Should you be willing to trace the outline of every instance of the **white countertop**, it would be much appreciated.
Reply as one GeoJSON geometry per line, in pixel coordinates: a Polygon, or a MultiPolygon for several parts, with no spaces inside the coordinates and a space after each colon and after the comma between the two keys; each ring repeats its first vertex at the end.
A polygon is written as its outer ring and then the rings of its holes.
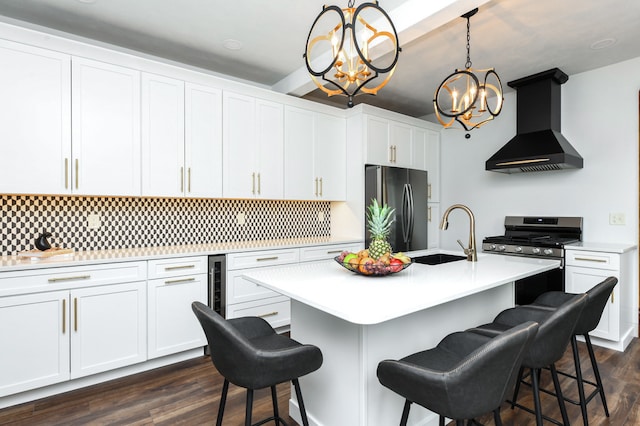
{"type": "Polygon", "coordinates": [[[330,237],[318,237],[314,238],[301,238],[262,240],[258,241],[244,241],[223,243],[184,245],[103,250],[83,251],[77,251],[70,254],[59,255],[44,259],[19,257],[15,255],[11,256],[0,256],[0,272],[38,269],[42,268],[75,266],[117,262],[148,260],[165,258],[210,255],[273,249],[338,244],[357,243],[362,241],[347,239],[342,239],[330,237]]]}
{"type": "Polygon", "coordinates": [[[460,261],[437,265],[414,264],[399,273],[383,277],[361,276],[347,270],[333,260],[295,265],[266,270],[251,271],[243,275],[246,279],[313,307],[350,322],[363,325],[376,324],[435,306],[511,282],[532,275],[557,268],[560,264],[559,260],[540,259],[479,253],[477,262],[460,261]]]}
{"type": "Polygon", "coordinates": [[[630,243],[604,243],[585,241],[565,245],[565,250],[572,250],[593,251],[600,252],[617,253],[621,254],[631,250],[635,250],[638,247],[634,244],[630,243]]]}

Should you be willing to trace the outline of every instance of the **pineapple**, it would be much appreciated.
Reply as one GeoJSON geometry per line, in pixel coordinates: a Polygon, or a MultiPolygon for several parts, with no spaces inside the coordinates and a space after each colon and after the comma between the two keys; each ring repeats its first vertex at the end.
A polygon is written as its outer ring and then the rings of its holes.
{"type": "Polygon", "coordinates": [[[395,210],[390,208],[384,203],[381,207],[374,197],[371,204],[367,208],[367,227],[371,237],[371,242],[368,249],[370,258],[377,260],[386,253],[391,253],[392,249],[387,240],[390,230],[391,225],[395,219],[393,215],[395,210]]]}

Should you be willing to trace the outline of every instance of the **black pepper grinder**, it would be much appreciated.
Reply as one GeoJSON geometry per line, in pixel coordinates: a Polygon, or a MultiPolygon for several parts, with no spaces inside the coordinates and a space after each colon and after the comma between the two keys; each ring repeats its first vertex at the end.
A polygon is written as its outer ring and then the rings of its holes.
{"type": "Polygon", "coordinates": [[[43,232],[43,233],[39,235],[37,239],[35,241],[35,245],[38,250],[44,251],[51,248],[51,246],[47,239],[47,238],[52,236],[52,234],[46,231],[43,232]]]}

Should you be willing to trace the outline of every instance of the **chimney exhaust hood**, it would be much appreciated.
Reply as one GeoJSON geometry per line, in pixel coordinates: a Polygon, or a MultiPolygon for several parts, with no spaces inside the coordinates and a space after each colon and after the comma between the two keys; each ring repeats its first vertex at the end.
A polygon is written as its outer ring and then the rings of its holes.
{"type": "Polygon", "coordinates": [[[583,168],[583,159],[560,132],[561,126],[561,90],[560,85],[568,81],[568,76],[557,68],[509,82],[509,86],[517,90],[517,135],[486,161],[486,170],[505,173],[530,172],[579,168],[583,168]]]}

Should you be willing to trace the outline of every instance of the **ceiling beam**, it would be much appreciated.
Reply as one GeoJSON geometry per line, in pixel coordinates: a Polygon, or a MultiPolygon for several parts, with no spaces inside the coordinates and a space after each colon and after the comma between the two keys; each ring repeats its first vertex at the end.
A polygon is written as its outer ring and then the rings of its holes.
{"type": "MultiPolygon", "coordinates": [[[[402,44],[406,44],[459,17],[463,14],[490,1],[490,0],[407,0],[391,11],[387,11],[396,28],[398,39],[402,44]]],[[[305,65],[302,66],[272,86],[272,90],[296,96],[303,96],[317,88],[311,79],[305,65]]],[[[381,55],[389,52],[380,52],[381,55]]]]}

